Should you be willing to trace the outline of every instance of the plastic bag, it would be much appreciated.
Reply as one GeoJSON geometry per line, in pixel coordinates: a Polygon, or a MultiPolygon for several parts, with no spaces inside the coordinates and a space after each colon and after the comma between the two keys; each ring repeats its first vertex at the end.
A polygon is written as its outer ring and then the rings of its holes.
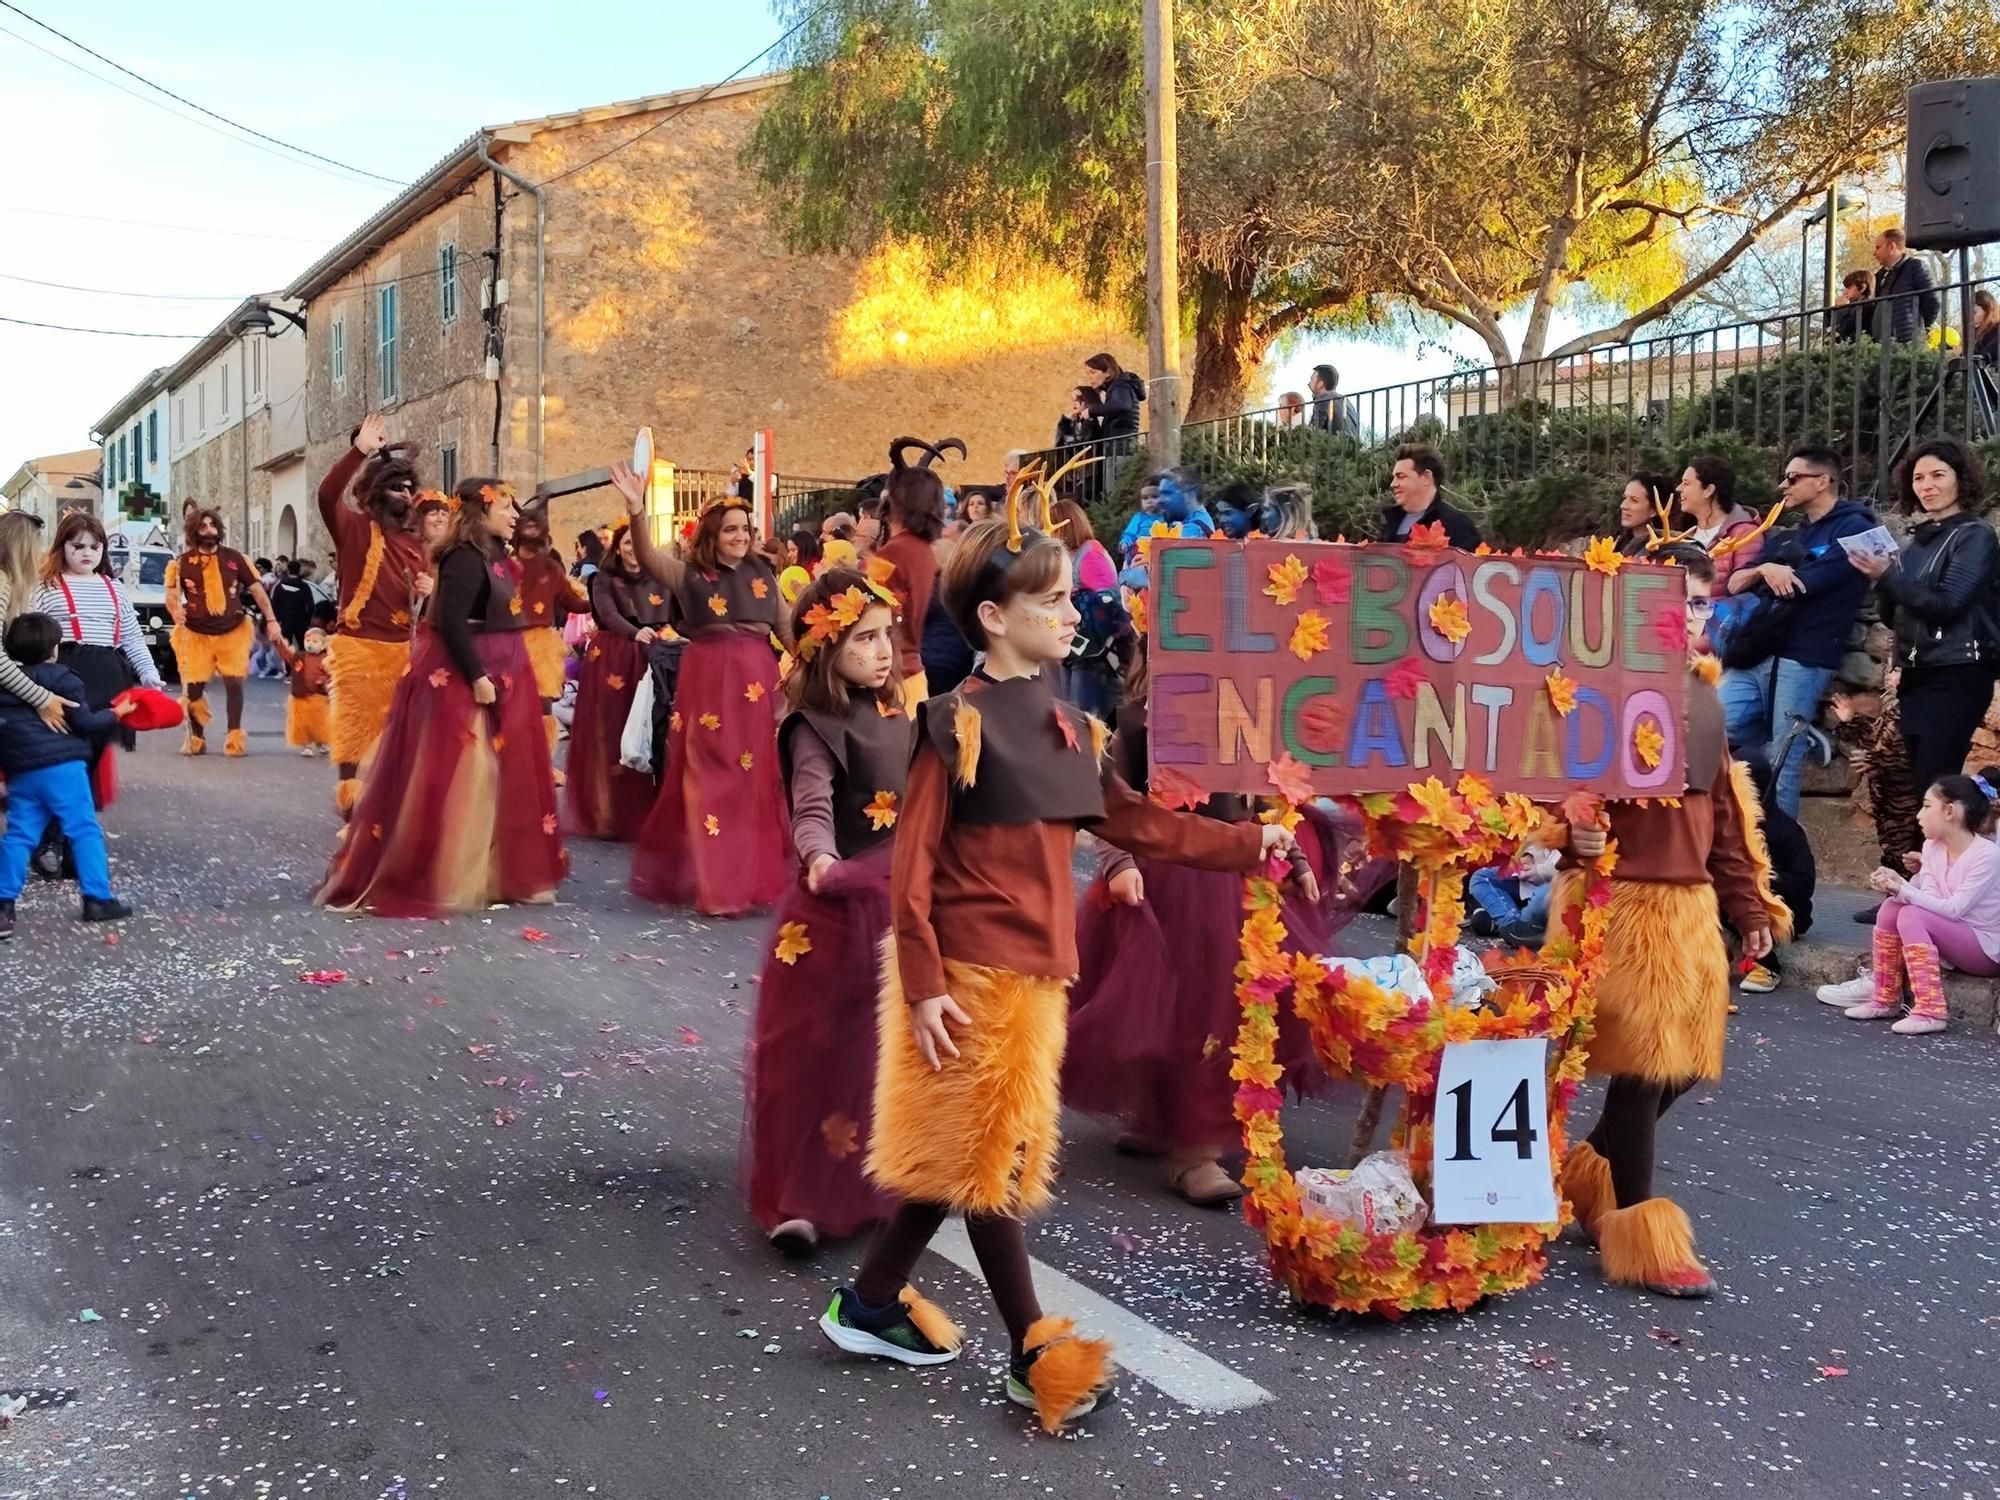
{"type": "Polygon", "coordinates": [[[1352,1171],[1305,1167],[1295,1173],[1307,1213],[1351,1226],[1367,1234],[1394,1234],[1419,1228],[1428,1217],[1428,1205],[1415,1185],[1401,1152],[1383,1149],[1368,1156],[1352,1171]]]}
{"type": "Polygon", "coordinates": [[[654,693],[653,674],[649,671],[639,675],[636,691],[621,735],[620,754],[621,764],[629,769],[646,774],[653,774],[653,705],[654,693]]]}
{"type": "MultiPolygon", "coordinates": [[[[1386,991],[1401,997],[1410,1008],[1433,997],[1417,961],[1406,953],[1364,959],[1326,956],[1319,960],[1329,971],[1348,970],[1365,976],[1386,991]]],[[[1454,950],[1454,964],[1447,1003],[1459,1008],[1475,1008],[1498,986],[1486,972],[1476,952],[1460,946],[1454,950]]]]}

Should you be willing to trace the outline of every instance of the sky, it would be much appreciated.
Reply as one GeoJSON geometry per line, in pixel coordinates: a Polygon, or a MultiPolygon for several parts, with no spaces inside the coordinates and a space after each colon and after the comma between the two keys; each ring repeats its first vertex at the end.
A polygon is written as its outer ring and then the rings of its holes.
{"type": "MultiPolygon", "coordinates": [[[[136,338],[0,325],[0,476],[29,457],[89,447],[91,424],[153,367],[172,363],[246,295],[279,289],[397,193],[398,188],[246,141],[68,46],[11,9],[0,8],[0,137],[12,143],[0,182],[0,317],[180,338],[136,338]]],[[[427,0],[355,0],[335,9],[215,0],[188,6],[109,0],[7,0],[38,19],[190,100],[281,140],[401,182],[416,177],[480,126],[716,82],[777,41],[782,28],[760,0],[618,0],[560,8],[514,0],[461,8],[427,0]]],[[[1314,362],[1331,358],[1349,391],[1439,372],[1450,364],[1442,350],[1337,344],[1292,349],[1273,372],[1269,390],[1301,389],[1314,362]]]]}

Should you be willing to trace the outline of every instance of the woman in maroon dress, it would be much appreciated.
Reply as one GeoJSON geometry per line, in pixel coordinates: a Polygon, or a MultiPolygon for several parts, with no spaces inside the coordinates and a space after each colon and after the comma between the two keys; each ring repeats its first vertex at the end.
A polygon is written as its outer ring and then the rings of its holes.
{"type": "Polygon", "coordinates": [[[889,1200],[863,1176],[872,1113],[879,949],[888,927],[888,882],[893,837],[913,749],[915,723],[904,711],[896,667],[894,596],[852,569],[822,571],[797,601],[792,619],[798,662],[784,684],[789,709],[778,730],[778,748],[801,873],[779,905],[758,991],[756,1015],[746,1056],[742,1173],[752,1217],[782,1251],[803,1255],[824,1237],[841,1238],[886,1215],[889,1200]]]}
{"type": "Polygon", "coordinates": [[[383,734],[370,757],[382,774],[369,774],[315,899],[321,905],[394,917],[425,917],[508,902],[550,902],[565,872],[549,754],[540,723],[540,702],[523,641],[515,565],[493,527],[489,508],[509,495],[494,479],[462,481],[455,495],[453,523],[438,552],[436,586],[426,614],[433,628],[417,633],[409,671],[398,683],[383,734]]]}
{"type": "MultiPolygon", "coordinates": [[[[693,904],[707,916],[734,916],[776,901],[795,868],[776,747],[780,598],[774,569],[752,550],[749,502],[730,498],[705,507],[680,564],[660,554],[643,523],[631,527],[637,559],[667,597],[670,623],[686,640],[669,724],[667,762],[659,795],[639,834],[633,861],[633,891],[661,904],[693,904]]],[[[612,474],[635,523],[644,515],[645,482],[620,463],[612,474]]]]}
{"type": "Polygon", "coordinates": [[[649,651],[656,638],[671,638],[669,593],[639,566],[630,526],[620,525],[590,586],[592,612],[597,628],[586,646],[567,763],[566,822],[571,832],[595,839],[634,840],[658,792],[658,778],[620,764],[621,738],[641,677],[650,670],[649,651]]]}

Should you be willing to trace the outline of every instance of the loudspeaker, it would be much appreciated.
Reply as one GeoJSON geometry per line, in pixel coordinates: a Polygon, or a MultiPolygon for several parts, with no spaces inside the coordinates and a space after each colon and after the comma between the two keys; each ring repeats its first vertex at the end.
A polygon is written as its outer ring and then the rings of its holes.
{"type": "Polygon", "coordinates": [[[1911,88],[1907,96],[1908,130],[1905,229],[1911,249],[1949,249],[2000,241],[2000,77],[1931,82],[1911,88]]]}

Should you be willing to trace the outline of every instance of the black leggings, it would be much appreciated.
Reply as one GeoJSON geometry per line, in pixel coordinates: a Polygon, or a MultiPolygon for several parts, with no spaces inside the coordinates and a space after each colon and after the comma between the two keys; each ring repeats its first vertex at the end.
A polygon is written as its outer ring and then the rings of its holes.
{"type": "Polygon", "coordinates": [[[1657,1121],[1692,1084],[1666,1084],[1627,1075],[1616,1075],[1609,1080],[1603,1110],[1587,1141],[1609,1165],[1617,1206],[1628,1208],[1652,1197],[1657,1121]]]}
{"type": "Polygon", "coordinates": [[[1992,697],[1995,674],[1989,665],[1905,669],[1898,691],[1900,726],[1908,756],[1911,785],[1920,800],[1938,777],[1961,773],[1975,732],[1982,723],[1992,697]]]}
{"type": "MultiPolygon", "coordinates": [[[[969,1213],[964,1216],[967,1234],[997,1307],[1007,1327],[1015,1354],[1020,1352],[1028,1330],[1042,1315],[1032,1281],[1022,1221],[997,1213],[969,1213]]],[[[855,1281],[856,1294],[870,1307],[893,1305],[908,1281],[918,1260],[952,1210],[941,1204],[906,1201],[877,1231],[855,1281]]]]}

